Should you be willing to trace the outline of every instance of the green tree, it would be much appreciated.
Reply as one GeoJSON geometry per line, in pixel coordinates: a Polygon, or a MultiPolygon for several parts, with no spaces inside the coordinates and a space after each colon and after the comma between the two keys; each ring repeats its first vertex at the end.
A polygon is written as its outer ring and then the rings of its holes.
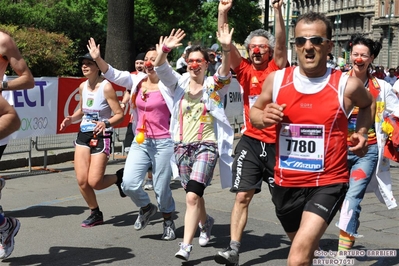
{"type": "MultiPolygon", "coordinates": [[[[87,41],[91,36],[101,45],[102,53],[109,62],[121,69],[131,70],[135,55],[146,50],[157,43],[161,35],[168,35],[172,28],[180,28],[185,30],[187,36],[183,41],[183,47],[171,54],[169,59],[174,61],[179,57],[182,50],[188,41],[209,46],[216,42],[215,34],[217,25],[217,12],[218,0],[194,0],[186,1],[164,0],[95,0],[26,0],[22,1],[0,0],[0,24],[11,25],[17,25],[20,30],[29,32],[29,28],[35,28],[50,38],[58,34],[69,40],[65,42],[47,42],[35,35],[35,40],[40,41],[37,46],[32,39],[24,49],[27,54],[30,48],[35,51],[41,42],[53,46],[50,48],[42,45],[42,49],[57,49],[68,54],[64,57],[69,59],[71,63],[66,66],[77,65],[76,57],[87,52],[87,41]]],[[[263,26],[258,18],[261,13],[257,0],[235,0],[233,7],[229,14],[229,24],[235,28],[234,41],[242,44],[249,32],[263,26]]],[[[80,68],[74,70],[68,67],[63,69],[61,75],[80,75],[80,68]]],[[[35,53],[39,58],[40,53],[32,52],[30,62],[39,62],[40,59],[35,58],[35,53]]],[[[49,72],[41,75],[50,76],[49,72]]],[[[41,73],[46,68],[40,68],[41,73]]]]}
{"type": "MultiPolygon", "coordinates": [[[[180,1],[177,5],[175,0],[135,0],[134,17],[134,41],[136,45],[136,53],[144,51],[149,47],[158,43],[159,36],[164,35],[168,35],[173,28],[180,28],[184,30],[186,34],[182,47],[171,55],[173,60],[177,59],[189,40],[195,44],[201,44],[209,47],[211,45],[216,42],[215,32],[217,31],[217,14],[218,0],[202,0],[180,1]]],[[[258,28],[262,28],[262,24],[258,18],[262,13],[257,0],[235,0],[232,10],[229,13],[229,22],[235,29],[234,38],[235,42],[242,44],[250,31],[258,28]]]]}
{"type": "Polygon", "coordinates": [[[95,0],[97,1],[85,0],[37,1],[27,0],[20,3],[10,3],[10,0],[0,0],[0,24],[16,25],[24,27],[32,27],[50,32],[60,33],[64,34],[74,41],[76,50],[76,56],[80,55],[87,52],[87,41],[90,37],[94,37],[100,43],[105,43],[106,37],[106,26],[107,0],[95,0]]]}
{"type": "MultiPolygon", "coordinates": [[[[14,39],[23,56],[31,70],[33,75],[37,77],[42,76],[64,76],[62,75],[80,74],[77,61],[70,57],[74,54],[73,43],[70,39],[63,34],[49,33],[43,30],[32,28],[20,28],[17,26],[12,26],[0,25],[0,29],[10,34],[14,39]]],[[[15,75],[15,74],[10,67],[7,71],[7,75],[15,75]]]]}

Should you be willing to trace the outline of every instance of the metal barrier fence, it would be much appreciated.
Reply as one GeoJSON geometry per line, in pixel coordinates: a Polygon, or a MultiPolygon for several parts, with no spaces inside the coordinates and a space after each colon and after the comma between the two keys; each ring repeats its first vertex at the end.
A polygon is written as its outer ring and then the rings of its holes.
{"type": "MultiPolygon", "coordinates": [[[[68,134],[53,135],[41,136],[36,136],[34,141],[32,138],[22,139],[10,140],[5,150],[4,155],[9,155],[21,153],[28,153],[28,157],[26,158],[28,162],[28,171],[31,172],[32,168],[32,155],[33,149],[40,152],[44,152],[43,157],[43,167],[47,169],[48,157],[48,152],[53,150],[74,149],[74,141],[76,138],[77,133],[70,133],[68,134]]],[[[113,155],[112,159],[115,160],[115,142],[122,146],[121,151],[123,156],[125,152],[124,141],[127,128],[126,127],[122,128],[116,128],[112,137],[112,141],[113,155]]],[[[236,117],[229,117],[228,119],[234,131],[235,135],[235,140],[241,136],[240,130],[243,123],[243,116],[238,116],[236,117]]],[[[8,169],[13,168],[10,165],[8,169]]],[[[5,167],[0,167],[1,169],[5,167]]]]}
{"type": "Polygon", "coordinates": [[[48,151],[53,150],[59,150],[63,149],[74,148],[74,142],[76,138],[77,134],[75,133],[71,133],[67,134],[54,135],[42,136],[37,136],[34,142],[35,147],[37,151],[44,151],[43,166],[45,168],[47,168],[47,165],[48,151]]]}
{"type": "Polygon", "coordinates": [[[127,127],[122,127],[124,128],[119,128],[115,129],[114,133],[115,141],[121,143],[122,148],[121,149],[122,156],[125,155],[125,149],[124,142],[127,129],[127,127]]]}
{"type": "Polygon", "coordinates": [[[32,168],[32,162],[31,164],[32,158],[32,152],[33,142],[32,138],[28,138],[24,139],[14,139],[10,140],[2,156],[6,155],[22,153],[28,153],[28,171],[31,172],[32,168]]]}

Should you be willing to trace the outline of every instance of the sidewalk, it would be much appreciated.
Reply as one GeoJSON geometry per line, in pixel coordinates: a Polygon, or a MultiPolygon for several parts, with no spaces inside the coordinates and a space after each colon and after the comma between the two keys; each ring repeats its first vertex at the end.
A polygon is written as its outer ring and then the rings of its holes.
{"type": "MultiPolygon", "coordinates": [[[[49,165],[47,170],[40,169],[27,173],[26,168],[17,168],[0,172],[7,180],[7,186],[3,189],[1,203],[7,215],[14,216],[21,220],[22,226],[16,240],[15,250],[9,259],[3,261],[0,265],[171,265],[214,265],[213,256],[217,251],[226,247],[229,242],[230,213],[234,202],[234,194],[220,188],[219,169],[215,169],[215,176],[211,186],[205,190],[205,197],[208,213],[216,219],[210,244],[203,248],[198,245],[198,232],[193,242],[194,246],[189,262],[183,263],[172,256],[178,249],[178,242],[182,242],[185,206],[185,193],[177,180],[171,183],[176,206],[175,218],[177,239],[169,242],[159,240],[162,233],[162,219],[159,213],[152,220],[147,228],[141,231],[135,231],[132,226],[137,216],[137,207],[127,198],[119,198],[116,186],[97,192],[98,201],[104,214],[105,224],[89,229],[80,228],[80,222],[88,216],[88,209],[79,192],[73,168],[73,161],[66,161],[58,164],[49,165]]],[[[264,187],[263,191],[255,196],[249,208],[249,217],[242,241],[240,257],[240,265],[285,265],[290,243],[274,213],[274,209],[268,190],[264,187]]],[[[392,250],[399,251],[399,209],[389,210],[370,193],[366,195],[362,203],[361,223],[359,231],[365,237],[357,239],[355,249],[368,251],[381,250],[392,250]]],[[[356,258],[354,265],[399,265],[399,256],[391,257],[364,256],[356,258]]],[[[322,238],[320,246],[323,251],[336,250],[338,230],[334,225],[337,220],[337,215],[322,238]]],[[[124,157],[118,154],[108,164],[106,173],[113,173],[124,166],[124,157]]],[[[395,195],[399,199],[399,164],[394,163],[392,167],[395,195]]],[[[150,191],[149,195],[155,203],[154,193],[150,191]]]]}

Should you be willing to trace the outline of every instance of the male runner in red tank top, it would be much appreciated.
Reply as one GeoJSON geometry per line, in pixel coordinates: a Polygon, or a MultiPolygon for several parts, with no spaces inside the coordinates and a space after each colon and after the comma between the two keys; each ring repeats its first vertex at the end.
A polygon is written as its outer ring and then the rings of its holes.
{"type": "Polygon", "coordinates": [[[360,80],[343,74],[326,66],[327,54],[333,49],[332,34],[332,26],[330,20],[320,13],[310,12],[299,17],[295,29],[295,47],[299,63],[299,67],[280,70],[270,74],[264,83],[262,92],[250,112],[251,121],[255,127],[263,128],[276,124],[276,153],[275,184],[272,197],[276,210],[276,214],[292,243],[288,257],[287,265],[311,265],[321,237],[340,207],[345,195],[349,178],[347,167],[347,119],[354,106],[358,106],[361,119],[357,119],[356,132],[351,136],[351,141],[354,145],[349,149],[359,156],[364,156],[367,150],[367,141],[365,135],[372,123],[375,111],[373,99],[360,80]]]}

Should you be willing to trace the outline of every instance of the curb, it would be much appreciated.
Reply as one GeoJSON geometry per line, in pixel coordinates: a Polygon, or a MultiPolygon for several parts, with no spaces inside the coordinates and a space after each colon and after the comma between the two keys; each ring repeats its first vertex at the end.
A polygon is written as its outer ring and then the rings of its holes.
{"type": "MultiPolygon", "coordinates": [[[[0,165],[0,170],[8,170],[18,168],[28,167],[29,165],[29,158],[13,158],[15,159],[3,160],[2,161],[0,165]]],[[[67,152],[56,154],[47,155],[47,166],[52,164],[56,164],[65,162],[70,161],[74,159],[74,151],[67,151],[67,152]]],[[[31,165],[32,167],[39,166],[44,166],[44,156],[40,156],[34,157],[32,155],[31,160],[31,165]]]]}
{"type": "MultiPolygon", "coordinates": [[[[13,158],[6,159],[2,158],[0,165],[0,171],[9,170],[17,168],[23,168],[29,166],[29,158],[24,155],[24,158],[18,158],[17,156],[13,156],[13,158]]],[[[74,160],[74,149],[68,149],[55,154],[47,154],[47,167],[54,164],[58,164],[74,160]]],[[[31,158],[31,167],[44,167],[44,154],[42,153],[40,154],[33,154],[31,158]]],[[[116,146],[114,152],[115,153],[120,153],[122,149],[122,146],[116,146]]],[[[118,157],[116,154],[114,158],[118,157]]],[[[113,156],[111,153],[110,158],[113,156]]]]}

